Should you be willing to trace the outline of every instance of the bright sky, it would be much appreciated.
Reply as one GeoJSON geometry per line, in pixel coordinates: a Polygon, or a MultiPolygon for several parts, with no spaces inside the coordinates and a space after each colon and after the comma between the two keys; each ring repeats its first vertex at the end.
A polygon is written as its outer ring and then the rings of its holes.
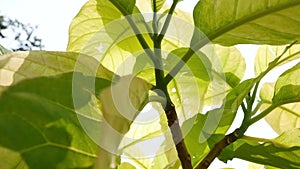
{"type": "MultiPolygon", "coordinates": [[[[65,51],[67,45],[68,39],[68,31],[69,25],[72,19],[77,13],[86,0],[17,0],[0,0],[0,15],[6,15],[11,18],[16,19],[24,23],[29,23],[32,25],[39,25],[38,31],[36,32],[38,36],[42,39],[45,46],[45,50],[65,51]]],[[[267,126],[266,126],[264,121],[260,121],[255,127],[251,127],[247,133],[259,137],[266,137],[271,138],[275,136],[275,133],[267,126]]],[[[240,48],[247,59],[247,66],[248,71],[253,72],[253,64],[251,64],[255,55],[256,46],[241,46],[240,48]]],[[[216,162],[210,167],[214,169],[217,168],[225,167],[240,168],[238,169],[248,168],[246,163],[241,162],[238,160],[233,160],[226,165],[220,162],[216,162]]],[[[194,5],[196,4],[197,0],[184,0],[186,1],[180,2],[179,7],[187,11],[191,12],[194,5]]],[[[234,127],[238,127],[238,122],[234,127]]]]}

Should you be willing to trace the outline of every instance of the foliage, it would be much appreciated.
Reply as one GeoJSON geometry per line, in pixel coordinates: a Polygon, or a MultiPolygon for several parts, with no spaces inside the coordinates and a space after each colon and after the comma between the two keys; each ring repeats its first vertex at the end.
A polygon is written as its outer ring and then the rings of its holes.
{"type": "Polygon", "coordinates": [[[3,168],[118,168],[126,169],[137,168],[207,168],[216,157],[225,162],[234,158],[238,158],[270,167],[297,169],[300,165],[299,122],[300,82],[298,77],[300,68],[299,58],[300,54],[299,40],[300,1],[254,1],[236,0],[218,1],[200,0],[193,10],[193,24],[188,14],[176,8],[179,1],[174,0],[171,6],[163,0],[142,1],[128,0],[89,0],[74,18],[70,26],[68,47],[66,52],[31,51],[11,52],[0,46],[0,130],[0,163],[3,168]],[[246,67],[243,56],[233,45],[245,43],[261,45],[255,59],[255,77],[243,79],[246,67]],[[280,136],[274,139],[260,138],[244,135],[248,128],[263,117],[280,136]],[[262,79],[271,71],[291,62],[297,62],[280,75],[274,84],[267,83],[260,86],[262,79]],[[240,109],[245,116],[240,121],[240,126],[231,133],[227,133],[240,109]],[[150,10],[152,14],[144,14],[150,10]]]}

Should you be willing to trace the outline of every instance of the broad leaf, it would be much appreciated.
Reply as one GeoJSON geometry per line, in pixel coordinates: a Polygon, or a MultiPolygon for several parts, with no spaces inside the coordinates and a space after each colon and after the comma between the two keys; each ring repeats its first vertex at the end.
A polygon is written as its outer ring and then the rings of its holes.
{"type": "MultiPolygon", "coordinates": [[[[207,90],[208,85],[210,80],[211,63],[203,53],[199,52],[193,55],[187,63],[183,63],[184,65],[183,67],[169,84],[168,87],[170,96],[176,108],[180,121],[184,121],[192,117],[196,114],[202,111],[204,104],[204,96],[207,90]]],[[[173,69],[175,64],[179,62],[184,55],[188,49],[186,48],[180,48],[171,52],[168,56],[166,60],[165,69],[167,72],[173,69]]]]}
{"type": "MultiPolygon", "coordinates": [[[[244,75],[246,67],[244,58],[238,50],[234,47],[223,47],[219,45],[213,45],[211,51],[208,51],[207,55],[210,60],[212,64],[213,69],[210,76],[211,81],[209,86],[208,91],[205,96],[205,106],[214,105],[218,105],[222,104],[222,102],[227,93],[231,91],[235,86],[237,86],[244,75]]],[[[206,51],[206,49],[203,50],[206,51]]]]}
{"type": "Polygon", "coordinates": [[[132,76],[126,76],[120,78],[117,83],[112,86],[102,91],[100,95],[101,106],[102,112],[105,119],[114,129],[123,134],[127,133],[130,128],[124,128],[131,126],[128,124],[131,124],[142,109],[148,102],[148,94],[149,90],[152,86],[143,80],[132,76]]]}
{"type": "Polygon", "coordinates": [[[20,154],[20,153],[17,152],[9,149],[8,148],[0,147],[0,161],[1,167],[3,167],[5,169],[15,168],[18,169],[29,169],[28,165],[26,163],[22,158],[20,154]]]}
{"type": "MultiPolygon", "coordinates": [[[[7,154],[7,159],[16,159],[18,155],[21,163],[31,168],[85,168],[93,166],[97,156],[98,145],[86,134],[81,122],[85,120],[94,125],[100,126],[100,122],[83,114],[78,113],[74,108],[75,103],[77,108],[84,107],[92,100],[93,94],[110,85],[110,81],[114,74],[103,67],[96,61],[90,57],[80,55],[76,53],[52,52],[32,51],[30,52],[23,52],[9,53],[2,56],[8,59],[4,65],[0,70],[1,72],[0,80],[1,84],[0,107],[0,127],[1,133],[5,136],[0,138],[1,151],[4,147],[10,152],[16,152],[7,154]],[[80,102],[73,102],[74,93],[81,97],[80,102]],[[74,81],[74,76],[81,80],[79,84],[74,81]],[[94,82],[95,87],[91,88],[89,82],[94,82]],[[82,73],[72,73],[76,70],[82,73]],[[94,76],[103,77],[98,78],[94,76]]],[[[10,165],[6,163],[2,165],[10,165]]]]}
{"type": "Polygon", "coordinates": [[[241,104],[244,98],[248,93],[258,79],[248,79],[238,85],[229,92],[224,100],[223,104],[220,108],[216,108],[207,112],[205,115],[200,114],[196,115],[192,118],[184,122],[183,126],[183,130],[190,129],[188,135],[184,138],[192,158],[193,165],[196,165],[209,151],[212,146],[226,133],[233,121],[237,112],[238,108],[241,104]],[[191,123],[194,126],[190,127],[191,123]]]}
{"type": "Polygon", "coordinates": [[[246,96],[254,84],[255,79],[248,79],[237,86],[227,94],[227,95],[222,106],[218,108],[209,111],[204,115],[200,114],[196,115],[183,123],[183,131],[187,130],[186,128],[190,129],[189,132],[185,138],[185,141],[192,158],[193,165],[195,165],[210,151],[209,147],[213,145],[213,144],[217,142],[216,138],[219,138],[219,135],[223,136],[226,133],[233,121],[237,112],[238,108],[242,102],[244,97],[246,96]],[[192,123],[192,129],[190,126],[192,123]],[[220,134],[216,136],[215,134],[220,134]]]}
{"type": "MultiPolygon", "coordinates": [[[[24,80],[12,86],[3,93],[0,98],[0,130],[3,136],[0,139],[0,145],[14,151],[18,152],[22,158],[30,168],[86,168],[94,165],[94,162],[97,157],[97,152],[98,146],[84,131],[78,118],[79,114],[77,114],[73,107],[72,88],[72,84],[73,72],[63,74],[58,76],[40,77],[24,80]]],[[[82,88],[77,87],[77,92],[84,94],[87,98],[83,98],[82,102],[89,102],[89,92],[86,91],[88,86],[83,85],[82,88]]],[[[103,79],[99,79],[98,83],[103,87],[110,85],[109,81],[103,79]]],[[[89,118],[81,116],[92,123],[100,123],[89,118]]],[[[85,81],[91,81],[80,73],[76,76],[81,76],[85,81]]]]}
{"type": "Polygon", "coordinates": [[[281,104],[286,103],[299,102],[300,100],[300,79],[298,78],[300,71],[300,63],[299,63],[293,67],[282,74],[278,79],[275,86],[275,93],[272,101],[273,101],[274,104],[281,104]]]}
{"type": "MultiPolygon", "coordinates": [[[[295,128],[299,128],[300,126],[300,116],[299,112],[300,104],[298,103],[290,103],[288,104],[280,105],[277,107],[269,114],[265,117],[266,120],[273,130],[279,134],[283,133],[285,131],[295,128]]],[[[262,106],[261,106],[260,110],[263,111],[272,105],[272,100],[274,92],[274,84],[268,83],[267,83],[262,86],[260,96],[263,102],[262,106]]]]}
{"type": "Polygon", "coordinates": [[[300,162],[300,146],[299,141],[300,133],[300,129],[293,129],[283,133],[278,137],[274,139],[267,141],[262,142],[264,143],[259,143],[259,139],[256,141],[240,139],[236,141],[236,142],[225,148],[219,157],[222,161],[227,162],[225,161],[230,160],[233,158],[238,158],[249,161],[261,164],[273,166],[283,168],[295,169],[299,168],[300,162]]]}
{"type": "Polygon", "coordinates": [[[240,81],[244,76],[246,65],[245,60],[242,55],[237,48],[233,47],[223,47],[219,45],[215,45],[214,49],[216,53],[216,54],[220,60],[221,64],[222,64],[223,72],[225,76],[227,84],[231,87],[233,87],[237,86],[240,82],[240,81]]]}
{"type": "Polygon", "coordinates": [[[137,78],[133,76],[126,76],[120,78],[115,84],[110,87],[103,90],[100,94],[100,108],[102,111],[104,123],[102,125],[102,132],[108,134],[102,134],[100,141],[105,150],[100,150],[97,167],[100,168],[108,168],[109,166],[116,165],[113,161],[116,155],[120,155],[118,149],[121,141],[124,136],[129,130],[132,123],[145,105],[148,101],[148,96],[149,90],[152,86],[145,81],[141,79],[137,78]],[[110,157],[103,154],[108,152],[111,153],[110,157]]]}
{"type": "Polygon", "coordinates": [[[278,62],[281,62],[277,65],[279,66],[290,61],[297,59],[300,57],[300,45],[294,45],[286,51],[283,55],[282,54],[286,48],[286,46],[272,46],[262,45],[264,46],[260,46],[257,52],[255,59],[255,74],[256,76],[267,69],[269,65],[273,60],[281,55],[282,55],[281,57],[278,62]]]}
{"type": "MultiPolygon", "coordinates": [[[[130,50],[130,48],[136,48],[141,49],[136,38],[134,37],[128,37],[128,35],[135,36],[131,29],[131,28],[126,19],[121,19],[123,15],[115,5],[120,5],[126,1],[120,1],[119,1],[95,0],[89,0],[81,9],[77,16],[73,20],[70,26],[69,35],[69,41],[67,50],[70,51],[79,52],[87,54],[92,54],[90,53],[94,51],[89,51],[89,45],[93,45],[92,47],[95,51],[99,50],[97,54],[101,53],[102,47],[104,51],[108,47],[105,45],[114,45],[102,40],[104,38],[108,40],[119,42],[121,46],[127,50],[130,50]],[[112,25],[108,28],[105,28],[106,25],[112,25]],[[126,42],[132,42],[127,44],[127,48],[125,45],[126,42]],[[114,24],[109,24],[114,21],[114,24]],[[128,41],[122,42],[127,39],[128,41]]],[[[126,11],[132,11],[134,6],[132,8],[132,2],[128,3],[126,2],[126,8],[122,9],[126,11]]],[[[140,15],[135,14],[133,19],[136,20],[140,19],[140,15]]]]}
{"type": "Polygon", "coordinates": [[[263,1],[249,0],[230,0],[222,1],[200,0],[194,10],[194,23],[209,39],[216,43],[229,46],[237,44],[270,44],[274,45],[285,44],[289,44],[296,40],[300,41],[300,35],[298,30],[300,29],[299,22],[300,1],[296,0],[263,1]]]}
{"type": "MultiPolygon", "coordinates": [[[[75,70],[80,71],[87,75],[96,75],[97,77],[101,77],[110,81],[115,74],[105,68],[94,59],[84,55],[78,53],[70,52],[58,52],[36,51],[26,51],[24,52],[19,52],[9,53],[1,57],[6,58],[4,66],[0,68],[1,78],[0,85],[5,86],[14,84],[24,79],[37,77],[44,76],[51,76],[56,75],[62,73],[71,72],[75,70]],[[90,65],[87,67],[85,66],[90,65]]],[[[2,60],[0,60],[0,64],[2,64],[2,60]]]]}
{"type": "Polygon", "coordinates": [[[202,159],[209,150],[208,144],[207,144],[206,140],[201,137],[202,133],[204,124],[205,126],[205,120],[206,122],[207,115],[198,114],[198,115],[190,119],[185,121],[182,126],[183,130],[187,130],[184,128],[186,128],[190,125],[193,124],[193,126],[191,130],[189,132],[184,139],[185,142],[188,150],[191,156],[192,164],[194,166],[202,159]]]}

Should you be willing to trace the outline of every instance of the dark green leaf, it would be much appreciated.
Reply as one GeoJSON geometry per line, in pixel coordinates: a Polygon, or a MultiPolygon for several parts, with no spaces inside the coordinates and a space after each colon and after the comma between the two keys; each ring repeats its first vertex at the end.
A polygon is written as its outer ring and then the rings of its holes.
{"type": "MultiPolygon", "coordinates": [[[[135,0],[110,0],[111,3],[114,4],[114,5],[124,16],[129,15],[133,13],[133,9],[135,8],[135,2],[136,4],[135,0]]],[[[100,2],[103,0],[98,0],[96,1],[100,2]]]]}
{"type": "Polygon", "coordinates": [[[272,140],[263,143],[259,143],[259,140],[255,141],[251,140],[246,140],[242,139],[238,140],[234,143],[223,150],[222,154],[219,157],[222,161],[227,162],[225,161],[230,160],[233,158],[238,158],[249,161],[257,163],[281,168],[298,169],[300,165],[300,146],[299,142],[300,134],[300,129],[294,129],[284,133],[278,137],[272,140]]]}
{"type": "MultiPolygon", "coordinates": [[[[72,94],[73,77],[73,73],[68,73],[57,76],[53,76],[36,78],[21,81],[3,92],[0,98],[0,130],[3,136],[0,139],[0,145],[19,153],[30,168],[85,168],[93,165],[97,155],[97,151],[98,147],[94,141],[85,133],[80,123],[79,118],[84,118],[92,123],[98,122],[91,119],[80,115],[74,110],[72,94]]],[[[87,91],[89,86],[84,85],[76,88],[78,93],[83,93],[86,97],[81,101],[86,103],[90,101],[90,93],[87,91]]],[[[111,84],[108,80],[100,79],[96,82],[101,86],[98,90],[111,84]]],[[[86,81],[90,81],[88,77],[75,73],[77,77],[80,76],[86,81]]]]}
{"type": "Polygon", "coordinates": [[[166,1],[167,0],[151,0],[152,6],[152,10],[153,8],[153,1],[156,1],[156,10],[159,11],[163,6],[166,1]]]}

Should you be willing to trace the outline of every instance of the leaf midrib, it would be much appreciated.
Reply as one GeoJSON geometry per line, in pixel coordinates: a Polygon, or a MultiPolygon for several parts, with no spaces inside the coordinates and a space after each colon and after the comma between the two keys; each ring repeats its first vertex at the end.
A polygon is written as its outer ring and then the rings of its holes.
{"type": "Polygon", "coordinates": [[[73,147],[63,145],[51,142],[47,142],[45,143],[39,144],[26,149],[21,150],[20,152],[21,154],[31,151],[41,148],[43,148],[49,146],[50,146],[58,148],[67,150],[72,151],[76,153],[88,156],[93,158],[97,158],[97,155],[90,153],[84,151],[73,147]]]}
{"type": "Polygon", "coordinates": [[[292,2],[288,2],[287,4],[276,6],[273,8],[269,8],[269,10],[262,10],[261,12],[257,12],[256,14],[236,20],[234,20],[233,24],[229,24],[228,26],[222,27],[211,34],[207,36],[210,40],[213,40],[234,29],[242,25],[247,23],[265,16],[272,13],[293,7],[299,5],[300,5],[300,1],[296,1],[292,2]]]}

